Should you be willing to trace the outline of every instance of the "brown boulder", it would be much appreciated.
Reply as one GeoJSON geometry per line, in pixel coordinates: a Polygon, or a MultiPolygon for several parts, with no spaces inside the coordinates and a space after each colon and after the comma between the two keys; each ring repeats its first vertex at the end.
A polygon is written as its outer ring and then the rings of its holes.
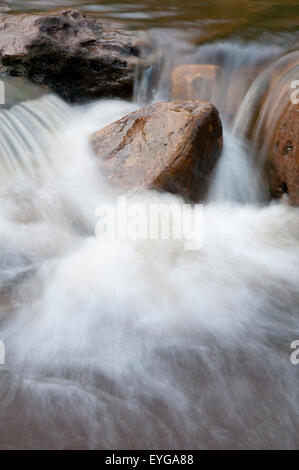
{"type": "Polygon", "coordinates": [[[111,182],[126,190],[148,189],[152,188],[177,194],[194,201],[203,198],[208,188],[211,174],[220,153],[222,145],[222,125],[216,108],[210,103],[202,101],[191,101],[175,103],[156,103],[134,112],[94,134],[91,138],[93,148],[98,156],[102,157],[106,174],[111,182]]]}
{"type": "Polygon", "coordinates": [[[151,47],[142,33],[126,31],[122,25],[116,24],[85,16],[77,10],[71,9],[35,14],[11,15],[0,19],[0,72],[18,76],[24,76],[37,83],[48,85],[68,101],[80,101],[107,95],[115,95],[125,97],[132,95],[134,77],[135,66],[146,67],[145,55],[151,51],[151,47]]]}

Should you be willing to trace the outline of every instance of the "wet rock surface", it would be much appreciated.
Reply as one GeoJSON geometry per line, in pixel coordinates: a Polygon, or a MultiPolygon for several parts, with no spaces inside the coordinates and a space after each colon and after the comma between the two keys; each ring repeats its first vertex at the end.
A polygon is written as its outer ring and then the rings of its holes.
{"type": "Polygon", "coordinates": [[[134,74],[136,66],[141,67],[147,67],[146,59],[152,50],[146,34],[126,30],[122,25],[88,17],[75,9],[66,9],[37,14],[10,15],[0,19],[0,73],[16,76],[24,76],[36,83],[48,85],[61,96],[70,102],[80,102],[103,96],[129,97],[133,90],[134,74]]]}
{"type": "Polygon", "coordinates": [[[271,194],[274,197],[278,198],[285,194],[287,195],[290,203],[299,206],[299,105],[294,105],[291,101],[278,122],[274,136],[272,151],[269,156],[268,171],[271,194]]]}
{"type": "Polygon", "coordinates": [[[91,138],[93,148],[98,156],[102,158],[106,175],[111,182],[126,190],[149,189],[153,188],[181,195],[186,199],[197,201],[203,198],[209,186],[212,171],[218,159],[222,145],[222,127],[218,112],[211,103],[202,101],[186,101],[188,102],[169,103],[165,102],[147,106],[129,115],[94,134],[91,138]]]}
{"type": "Polygon", "coordinates": [[[297,81],[299,70],[299,54],[297,50],[282,57],[273,67],[265,78],[264,83],[264,92],[262,96],[251,126],[251,133],[258,157],[265,168],[266,177],[268,181],[271,197],[276,198],[285,197],[291,205],[299,205],[299,93],[297,81]]]}

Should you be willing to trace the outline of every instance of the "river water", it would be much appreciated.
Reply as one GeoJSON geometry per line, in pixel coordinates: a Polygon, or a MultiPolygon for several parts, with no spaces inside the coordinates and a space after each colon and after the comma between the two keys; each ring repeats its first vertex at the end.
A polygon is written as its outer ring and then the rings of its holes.
{"type": "MultiPolygon", "coordinates": [[[[269,1],[193,2],[142,1],[137,5],[121,2],[68,1],[67,5],[81,6],[90,13],[128,22],[131,27],[149,29],[161,54],[161,62],[137,80],[133,102],[103,99],[87,105],[70,106],[54,95],[11,79],[7,83],[10,101],[6,109],[0,109],[0,268],[0,339],[5,344],[6,364],[0,367],[0,448],[200,449],[299,448],[298,367],[291,363],[291,343],[299,337],[299,212],[284,201],[270,202],[255,149],[240,130],[245,127],[255,99],[265,85],[268,76],[297,39],[298,5],[291,1],[281,3],[269,1]],[[171,99],[170,74],[174,66],[183,63],[200,63],[222,65],[220,92],[211,97],[219,109],[224,123],[224,147],[204,208],[204,242],[201,250],[189,252],[184,249],[184,241],[148,241],[100,240],[95,237],[95,208],[102,202],[116,204],[118,192],[105,181],[87,141],[91,133],[149,102],[171,99]],[[240,105],[227,114],[226,87],[236,72],[240,72],[240,105]],[[260,67],[257,78],[246,72],[260,67]]],[[[48,8],[66,3],[41,1],[8,1],[13,10],[48,8]]],[[[144,192],[138,196],[139,202],[182,202],[177,196],[144,192]]]]}

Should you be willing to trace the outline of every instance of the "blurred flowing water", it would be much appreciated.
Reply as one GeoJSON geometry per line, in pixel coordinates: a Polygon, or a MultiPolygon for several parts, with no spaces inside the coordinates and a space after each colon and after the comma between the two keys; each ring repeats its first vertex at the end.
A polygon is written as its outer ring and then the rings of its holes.
{"type": "Polygon", "coordinates": [[[126,22],[134,27],[143,28],[161,28],[190,29],[197,38],[203,37],[206,41],[211,35],[224,36],[235,33],[246,34],[253,34],[257,32],[284,31],[288,33],[296,31],[298,26],[299,8],[297,0],[287,0],[280,2],[273,0],[229,0],[184,0],[184,2],[174,2],[170,0],[141,0],[137,2],[125,0],[27,0],[5,0],[7,4],[15,11],[32,11],[65,7],[79,7],[88,13],[126,22]]]}
{"type": "MultiPolygon", "coordinates": [[[[0,448],[191,449],[299,448],[298,368],[290,363],[290,343],[299,336],[299,212],[283,201],[270,203],[258,156],[262,151],[258,126],[253,144],[247,138],[248,126],[271,75],[296,40],[295,22],[298,6],[292,1],[281,3],[267,1],[195,2],[187,1],[178,5],[164,1],[142,1],[137,5],[120,2],[91,2],[65,2],[83,8],[86,12],[126,21],[133,27],[149,28],[160,53],[160,61],[142,74],[136,72],[134,101],[102,100],[86,105],[70,106],[54,95],[17,80],[9,80],[9,98],[6,108],[0,108],[0,338],[6,345],[6,366],[0,366],[0,448]],[[116,203],[118,192],[102,178],[100,164],[91,151],[88,140],[91,133],[149,102],[172,99],[171,74],[176,66],[190,63],[215,65],[222,68],[217,88],[209,91],[209,97],[218,107],[224,123],[224,149],[215,173],[204,209],[204,243],[202,249],[191,253],[184,250],[184,241],[100,241],[95,236],[95,208],[102,202],[116,203]],[[237,73],[239,77],[230,95],[228,89],[237,73]],[[236,106],[230,106],[234,97],[238,97],[236,106]]],[[[66,5],[63,1],[12,1],[8,1],[13,10],[40,9],[66,5]]],[[[145,192],[128,200],[143,202],[183,202],[174,195],[145,192]]],[[[207,89],[198,86],[198,98],[206,98],[207,89]]],[[[275,102],[276,96],[269,96],[268,111],[275,102]]]]}

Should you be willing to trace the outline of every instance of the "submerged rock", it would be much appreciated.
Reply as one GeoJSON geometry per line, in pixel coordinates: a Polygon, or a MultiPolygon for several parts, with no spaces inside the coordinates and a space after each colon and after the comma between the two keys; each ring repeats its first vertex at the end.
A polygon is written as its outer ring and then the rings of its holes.
{"type": "Polygon", "coordinates": [[[250,85],[265,66],[265,63],[258,65],[244,66],[234,70],[223,66],[212,64],[186,64],[175,67],[171,75],[171,81],[172,99],[177,100],[205,100],[213,102],[225,117],[227,121],[231,122],[236,114],[247,91],[250,85]]]}
{"type": "Polygon", "coordinates": [[[153,188],[177,194],[194,201],[198,201],[204,197],[208,188],[212,171],[219,156],[222,145],[222,126],[217,110],[211,103],[203,101],[189,101],[176,103],[156,103],[134,112],[94,134],[91,138],[92,145],[97,155],[103,159],[104,169],[109,180],[113,183],[126,190],[149,189],[153,188]]]}
{"type": "Polygon", "coordinates": [[[173,70],[171,79],[172,85],[172,98],[175,100],[193,100],[200,99],[211,100],[217,91],[218,87],[218,79],[221,71],[221,67],[214,65],[207,65],[187,64],[178,66],[173,70]]]}
{"type": "Polygon", "coordinates": [[[10,9],[10,8],[5,2],[1,1],[0,2],[0,16],[1,14],[1,13],[5,13],[9,11],[10,9]]]}
{"type": "Polygon", "coordinates": [[[0,18],[0,72],[18,76],[24,76],[37,83],[49,86],[68,101],[78,102],[106,95],[116,95],[120,97],[127,97],[132,95],[135,66],[146,67],[145,57],[152,50],[147,37],[140,33],[127,31],[122,25],[88,17],[74,9],[68,9],[36,14],[10,15],[4,18],[0,18]]]}

